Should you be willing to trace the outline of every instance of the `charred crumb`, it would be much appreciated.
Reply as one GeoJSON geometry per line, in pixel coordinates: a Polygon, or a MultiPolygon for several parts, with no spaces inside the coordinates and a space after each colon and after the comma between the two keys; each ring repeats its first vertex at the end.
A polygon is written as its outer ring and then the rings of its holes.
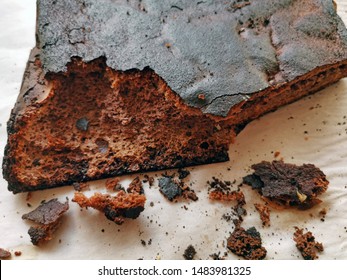
{"type": "Polygon", "coordinates": [[[185,169],[178,169],[178,177],[180,180],[184,179],[190,175],[190,171],[189,171],[185,169]]]}
{"type": "Polygon", "coordinates": [[[295,228],[296,231],[294,233],[293,239],[296,243],[296,246],[305,260],[311,260],[318,259],[318,255],[317,254],[318,252],[322,252],[324,249],[322,243],[316,242],[312,232],[309,231],[305,233],[304,234],[303,229],[296,227],[295,228]]]}
{"type": "Polygon", "coordinates": [[[0,258],[1,260],[8,259],[11,257],[11,252],[2,248],[0,248],[0,258]]]}
{"type": "Polygon", "coordinates": [[[260,260],[265,258],[267,253],[266,249],[262,246],[262,242],[260,234],[254,226],[246,230],[238,225],[233,232],[227,240],[227,248],[232,252],[238,256],[242,257],[248,260],[260,260]]]}
{"type": "Polygon", "coordinates": [[[186,199],[190,199],[194,201],[195,201],[199,200],[194,190],[191,189],[186,185],[178,178],[173,177],[176,175],[168,175],[166,172],[162,177],[158,179],[158,183],[160,190],[160,191],[169,201],[173,201],[175,198],[182,197],[186,199]]]}
{"type": "Polygon", "coordinates": [[[15,251],[14,254],[17,258],[18,257],[22,255],[22,252],[20,251],[15,251]]]}
{"type": "Polygon", "coordinates": [[[191,245],[189,245],[185,250],[183,256],[185,260],[193,260],[197,252],[196,252],[195,248],[191,245]]]}
{"type": "Polygon", "coordinates": [[[124,186],[123,188],[121,184],[120,183],[120,179],[116,177],[115,178],[111,178],[107,179],[105,183],[106,187],[107,190],[110,191],[125,191],[124,186]]]}
{"type": "Polygon", "coordinates": [[[265,228],[265,226],[269,227],[270,225],[270,208],[266,205],[258,203],[255,203],[254,205],[256,209],[259,213],[261,221],[262,221],[262,224],[265,228]]]}
{"type": "Polygon", "coordinates": [[[32,192],[28,192],[26,197],[26,201],[29,201],[32,197],[32,192]]]}
{"type": "Polygon", "coordinates": [[[324,173],[312,164],[306,164],[299,166],[278,161],[268,162],[265,161],[251,166],[255,172],[243,178],[243,183],[249,185],[270,202],[272,202],[282,206],[291,207],[295,207],[302,210],[306,210],[321,202],[317,197],[318,196],[326,191],[329,183],[324,173]]]}
{"type": "Polygon", "coordinates": [[[88,199],[83,193],[76,192],[72,201],[78,203],[81,208],[86,208],[91,207],[104,213],[107,219],[112,221],[119,225],[123,224],[126,218],[130,218],[133,219],[137,218],[144,209],[146,198],[143,194],[135,193],[126,193],[123,191],[119,191],[115,196],[111,196],[107,194],[96,193],[88,199]]]}
{"type": "Polygon", "coordinates": [[[151,208],[152,207],[154,206],[154,202],[152,200],[150,203],[151,208]]]}
{"type": "Polygon", "coordinates": [[[30,227],[28,231],[31,241],[35,245],[40,245],[44,242],[52,239],[55,231],[57,230],[61,223],[61,219],[63,215],[69,208],[68,200],[64,203],[60,203],[57,199],[53,199],[47,202],[44,202],[34,210],[22,216],[22,220],[23,219],[29,220],[37,224],[30,227]]]}
{"type": "Polygon", "coordinates": [[[150,187],[154,185],[154,177],[150,176],[146,174],[145,173],[143,183],[147,183],[147,181],[150,187]]]}
{"type": "Polygon", "coordinates": [[[160,192],[170,201],[172,201],[177,197],[182,195],[182,190],[178,183],[174,181],[172,177],[166,176],[163,177],[158,179],[159,189],[160,187],[160,192]]]}
{"type": "Polygon", "coordinates": [[[149,239],[147,244],[150,246],[152,243],[152,239],[149,239]]]}
{"type": "Polygon", "coordinates": [[[236,181],[233,182],[229,181],[223,181],[213,176],[212,181],[208,181],[207,184],[209,185],[208,189],[209,197],[212,200],[229,201],[235,201],[240,202],[245,200],[243,192],[238,189],[240,188],[235,189],[233,185],[236,181]]]}
{"type": "Polygon", "coordinates": [[[143,194],[144,192],[142,183],[139,177],[137,177],[139,176],[135,177],[129,185],[128,189],[127,187],[127,192],[130,193],[134,193],[143,194]]]}
{"type": "Polygon", "coordinates": [[[219,253],[214,253],[209,255],[209,257],[213,260],[224,260],[225,258],[224,256],[220,256],[221,254],[221,252],[217,252],[219,253]]]}
{"type": "Polygon", "coordinates": [[[321,221],[324,222],[325,221],[326,213],[327,215],[327,210],[328,209],[324,208],[319,211],[320,218],[321,216],[321,221]]]}
{"type": "Polygon", "coordinates": [[[75,191],[80,191],[89,190],[89,184],[85,182],[74,182],[72,185],[75,191]]]}
{"type": "Polygon", "coordinates": [[[145,240],[141,239],[141,244],[142,246],[146,246],[147,245],[145,240]]]}

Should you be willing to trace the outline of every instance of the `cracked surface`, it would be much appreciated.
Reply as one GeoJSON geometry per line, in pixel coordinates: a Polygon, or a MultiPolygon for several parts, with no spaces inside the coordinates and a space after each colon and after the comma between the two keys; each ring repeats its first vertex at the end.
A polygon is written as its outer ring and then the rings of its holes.
{"type": "Polygon", "coordinates": [[[66,71],[66,65],[74,55],[80,57],[85,61],[90,61],[101,56],[106,56],[108,66],[116,70],[142,69],[149,67],[167,82],[170,88],[181,96],[185,103],[191,106],[201,108],[203,112],[226,117],[233,106],[250,98],[253,94],[292,80],[323,65],[335,63],[347,58],[347,34],[342,22],[336,14],[332,1],[321,1],[315,0],[303,1],[289,0],[243,1],[239,2],[222,0],[190,1],[119,0],[45,1],[40,0],[38,4],[38,46],[42,51],[43,68],[47,72],[66,71]],[[204,100],[198,98],[199,94],[204,94],[204,100]]]}

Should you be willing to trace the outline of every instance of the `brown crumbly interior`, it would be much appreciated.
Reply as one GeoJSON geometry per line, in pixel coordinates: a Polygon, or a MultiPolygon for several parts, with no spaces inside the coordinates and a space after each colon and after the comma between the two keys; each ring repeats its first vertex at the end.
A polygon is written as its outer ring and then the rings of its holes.
{"type": "Polygon", "coordinates": [[[20,131],[10,136],[10,142],[18,146],[9,153],[7,160],[15,165],[10,165],[12,177],[7,178],[19,186],[13,188],[16,192],[21,188],[37,189],[44,187],[61,185],[73,182],[112,176],[142,170],[153,170],[212,162],[224,161],[228,159],[227,151],[231,138],[230,129],[227,125],[219,124],[197,110],[192,110],[182,102],[154,72],[148,69],[141,71],[134,70],[125,72],[114,71],[107,67],[101,58],[87,64],[75,59],[69,66],[68,73],[51,75],[49,79],[52,87],[48,97],[26,118],[20,122],[20,131]]]}
{"type": "Polygon", "coordinates": [[[265,258],[267,253],[266,249],[262,246],[262,242],[260,234],[254,227],[252,227],[246,230],[243,227],[237,226],[233,232],[227,240],[227,245],[228,249],[232,251],[235,254],[248,260],[260,260],[265,258]]]}
{"type": "Polygon", "coordinates": [[[146,199],[145,195],[134,192],[135,193],[126,193],[123,191],[119,191],[115,196],[111,196],[107,194],[96,193],[89,198],[82,193],[76,192],[72,201],[78,203],[80,207],[85,208],[91,207],[100,211],[103,212],[108,219],[113,221],[117,224],[121,224],[125,221],[124,218],[129,218],[136,219],[144,209],[146,199]]]}
{"type": "Polygon", "coordinates": [[[295,227],[296,230],[293,238],[296,243],[296,246],[301,253],[304,259],[307,260],[311,260],[318,259],[317,251],[318,252],[322,252],[324,249],[322,243],[316,242],[312,232],[308,231],[309,232],[304,233],[302,228],[295,227]]]}
{"type": "MultiPolygon", "coordinates": [[[[152,69],[121,71],[116,71],[106,66],[104,59],[100,58],[88,63],[76,58],[68,66],[67,72],[55,74],[48,73],[40,83],[46,84],[43,89],[38,86],[31,90],[36,92],[32,96],[40,95],[39,91],[47,91],[47,96],[39,101],[37,97],[26,99],[26,92],[23,97],[25,102],[29,102],[30,106],[25,105],[25,111],[13,112],[9,124],[9,136],[3,163],[4,178],[9,182],[9,189],[15,193],[48,188],[135,172],[156,170],[225,161],[229,159],[228,149],[232,139],[248,122],[280,106],[294,101],[336,81],[346,74],[346,65],[342,63],[319,68],[288,83],[274,86],[253,95],[249,100],[241,102],[230,110],[228,117],[224,118],[202,113],[200,110],[184,104],[181,98],[169,88],[165,82],[152,69]]],[[[42,72],[40,61],[37,57],[36,61],[28,66],[28,73],[42,72]]]]}

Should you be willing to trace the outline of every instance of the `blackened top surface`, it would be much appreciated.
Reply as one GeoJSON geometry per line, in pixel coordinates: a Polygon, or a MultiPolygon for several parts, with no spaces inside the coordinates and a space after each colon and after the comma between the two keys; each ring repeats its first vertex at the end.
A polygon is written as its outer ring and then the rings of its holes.
{"type": "Polygon", "coordinates": [[[162,77],[175,92],[179,94],[188,105],[201,108],[203,112],[221,116],[226,116],[232,106],[248,98],[254,93],[296,78],[311,71],[320,66],[336,63],[347,58],[347,33],[341,20],[336,14],[332,0],[240,0],[234,1],[224,0],[50,0],[38,0],[37,44],[41,51],[44,72],[58,72],[66,70],[66,65],[74,55],[80,57],[85,61],[90,61],[101,56],[106,56],[108,66],[116,70],[141,69],[149,67],[162,77]]]}

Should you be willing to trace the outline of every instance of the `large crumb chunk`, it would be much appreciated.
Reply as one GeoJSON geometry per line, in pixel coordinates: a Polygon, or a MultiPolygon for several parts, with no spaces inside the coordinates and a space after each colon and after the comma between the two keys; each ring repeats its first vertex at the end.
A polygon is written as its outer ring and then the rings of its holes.
{"type": "Polygon", "coordinates": [[[0,258],[1,260],[10,258],[11,257],[11,253],[8,251],[2,248],[0,248],[0,258]]]}
{"type": "Polygon", "coordinates": [[[125,218],[129,218],[133,219],[137,218],[144,209],[146,199],[145,195],[137,193],[126,193],[123,191],[119,191],[116,196],[112,196],[108,194],[95,193],[94,195],[89,198],[82,193],[76,192],[72,201],[78,203],[82,207],[91,207],[100,211],[104,213],[107,218],[112,221],[119,225],[123,223],[125,218]]]}
{"type": "Polygon", "coordinates": [[[260,234],[254,226],[246,230],[243,228],[238,226],[230,236],[227,240],[227,248],[231,250],[235,254],[248,260],[260,260],[265,258],[267,253],[266,249],[262,246],[262,242],[260,234]]]}
{"type": "Polygon", "coordinates": [[[304,233],[302,229],[297,228],[299,227],[295,227],[296,230],[293,238],[296,243],[296,246],[301,253],[304,259],[307,260],[311,260],[318,259],[317,251],[318,252],[322,252],[324,249],[322,243],[316,242],[312,232],[308,232],[304,233]]]}
{"type": "Polygon", "coordinates": [[[69,208],[68,200],[64,203],[59,202],[56,198],[51,200],[40,205],[34,210],[22,216],[22,219],[29,220],[37,224],[30,227],[28,233],[31,238],[31,242],[35,245],[41,245],[44,241],[48,241],[52,239],[54,233],[58,228],[61,224],[61,217],[69,208]]]}
{"type": "Polygon", "coordinates": [[[321,202],[317,197],[318,196],[326,191],[329,183],[324,173],[312,164],[304,164],[301,166],[285,163],[282,161],[277,161],[269,162],[263,161],[260,163],[251,165],[255,172],[254,173],[243,178],[244,183],[252,186],[252,188],[257,190],[262,196],[270,201],[283,206],[290,206],[297,207],[301,209],[308,209],[321,202]]]}

